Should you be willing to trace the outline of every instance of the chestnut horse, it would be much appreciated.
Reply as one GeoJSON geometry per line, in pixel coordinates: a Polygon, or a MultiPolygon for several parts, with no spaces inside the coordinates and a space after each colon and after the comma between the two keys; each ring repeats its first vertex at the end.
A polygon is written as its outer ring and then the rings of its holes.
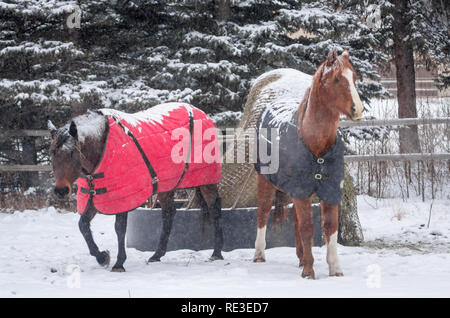
{"type": "MultiPolygon", "coordinates": [[[[302,277],[315,279],[312,250],[313,239],[312,198],[315,193],[320,199],[323,232],[327,246],[327,260],[330,276],[343,276],[337,254],[338,206],[342,196],[344,169],[342,140],[336,135],[341,114],[352,120],[361,120],[363,106],[355,86],[356,74],[349,60],[349,54],[346,49],[339,57],[333,49],[325,62],[321,64],[313,77],[295,70],[278,70],[283,72],[272,71],[261,76],[254,85],[270,82],[273,97],[266,98],[269,94],[259,87],[258,98],[267,105],[260,117],[258,125],[267,118],[267,111],[276,113],[265,122],[275,122],[281,118],[287,118],[285,113],[290,113],[288,118],[291,131],[296,142],[284,146],[287,151],[281,161],[288,157],[298,162],[287,162],[291,170],[281,177],[277,176],[271,179],[271,175],[261,173],[255,164],[258,174],[258,188],[257,235],[255,246],[254,262],[265,262],[265,233],[274,195],[276,200],[274,220],[282,220],[283,208],[290,198],[293,202],[293,216],[297,255],[303,268],[302,277]],[[320,170],[314,171],[299,171],[298,166],[303,164],[320,170]],[[329,175],[318,173],[316,171],[326,171],[329,175]],[[299,162],[304,158],[308,158],[308,162],[299,162]],[[304,151],[304,155],[296,155],[300,151],[304,151]],[[282,187],[287,184],[289,189],[282,187]]],[[[283,136],[281,136],[279,148],[283,148],[283,136]]],[[[280,171],[285,166],[280,164],[280,171]]]]}
{"type": "MultiPolygon", "coordinates": [[[[75,117],[64,126],[58,129],[49,121],[49,127],[52,138],[50,149],[55,180],[55,193],[61,200],[71,194],[73,182],[79,178],[94,177],[100,174],[95,171],[105,153],[106,144],[110,142],[111,127],[112,117],[104,115],[111,110],[102,110],[98,111],[90,111],[86,114],[75,117]]],[[[165,255],[175,213],[174,194],[175,188],[181,188],[183,176],[189,175],[188,164],[181,176],[176,176],[179,183],[173,182],[170,186],[170,191],[165,191],[163,182],[152,176],[151,184],[159,181],[163,185],[157,188],[165,192],[155,191],[145,193],[156,194],[162,209],[162,231],[157,249],[147,262],[155,262],[165,255]]],[[[211,260],[223,259],[221,252],[223,245],[223,235],[221,223],[221,200],[218,194],[217,184],[205,184],[196,182],[196,194],[204,213],[204,217],[212,216],[215,230],[214,249],[211,260]]],[[[94,240],[90,227],[90,222],[99,210],[94,204],[92,195],[80,212],[80,197],[76,197],[80,215],[79,228],[88,246],[90,254],[95,257],[98,263],[103,266],[108,266],[110,261],[109,251],[100,251],[94,240]]],[[[116,211],[108,214],[116,214],[115,229],[118,240],[118,250],[117,261],[112,268],[113,272],[125,272],[123,265],[126,259],[125,244],[128,211],[116,211]]],[[[152,115],[151,110],[160,107],[153,117],[163,117],[164,107],[169,103],[150,108],[148,114],[152,115]]],[[[190,106],[189,113],[193,112],[212,123],[200,109],[190,106]]],[[[133,178],[118,181],[132,187],[137,181],[133,178]]],[[[158,164],[161,169],[171,170],[168,162],[158,164]]],[[[220,179],[220,169],[217,175],[217,171],[214,178],[220,179]]],[[[163,126],[164,122],[160,119],[157,126],[163,126]]],[[[131,147],[135,147],[131,139],[124,135],[130,141],[131,147]]],[[[119,149],[112,149],[113,154],[121,151],[119,149]]],[[[147,171],[142,178],[150,178],[147,171]]],[[[121,144],[117,147],[121,149],[128,144],[121,144]]],[[[197,174],[201,174],[204,170],[197,170],[197,174]]],[[[137,115],[118,112],[123,115],[137,115]]],[[[145,203],[139,201],[136,206],[145,203]]],[[[155,153],[158,149],[150,149],[155,153]]],[[[123,134],[129,130],[125,128],[123,134]]],[[[80,195],[80,186],[77,193],[80,195]]],[[[141,126],[137,127],[141,132],[141,126]]],[[[180,163],[183,167],[186,163],[180,163]]],[[[117,207],[118,203],[112,206],[117,207]]],[[[194,166],[195,162],[189,166],[194,166]]]]}

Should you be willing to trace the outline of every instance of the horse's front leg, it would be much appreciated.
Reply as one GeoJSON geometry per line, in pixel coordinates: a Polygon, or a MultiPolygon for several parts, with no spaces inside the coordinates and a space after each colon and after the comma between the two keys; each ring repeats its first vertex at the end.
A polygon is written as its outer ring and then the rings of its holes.
{"type": "Polygon", "coordinates": [[[276,188],[263,176],[258,173],[257,196],[258,200],[257,219],[257,236],[255,242],[255,252],[253,260],[255,262],[265,262],[266,233],[267,225],[272,206],[273,198],[276,188]]]}
{"type": "Polygon", "coordinates": [[[299,267],[303,267],[303,260],[302,262],[303,256],[303,246],[302,244],[300,226],[297,218],[297,214],[295,208],[295,206],[293,206],[292,214],[294,230],[296,249],[296,253],[299,260],[299,267]]]}
{"type": "Polygon", "coordinates": [[[173,220],[176,213],[176,210],[174,202],[174,191],[168,191],[170,192],[159,193],[158,197],[162,210],[162,229],[159,242],[157,249],[154,254],[150,258],[147,262],[156,262],[160,261],[160,258],[166,254],[167,247],[169,238],[173,223],[173,220]]]}
{"type": "Polygon", "coordinates": [[[95,257],[98,263],[102,266],[108,266],[110,261],[110,256],[108,251],[102,251],[100,252],[98,247],[94,241],[90,227],[90,223],[93,218],[97,212],[90,202],[87,210],[81,216],[79,222],[79,227],[80,231],[84,238],[88,246],[91,255],[95,257]]]}
{"type": "Polygon", "coordinates": [[[126,231],[127,225],[127,219],[128,213],[121,213],[116,215],[115,226],[115,230],[117,235],[118,241],[118,254],[116,263],[111,270],[114,272],[125,272],[123,265],[126,259],[125,242],[126,231]]]}
{"type": "Polygon", "coordinates": [[[337,253],[337,245],[338,223],[338,205],[332,205],[325,202],[321,200],[321,207],[322,225],[325,236],[327,247],[327,255],[326,259],[329,266],[329,276],[344,276],[340,266],[337,253]]]}
{"type": "Polygon", "coordinates": [[[301,233],[301,242],[303,246],[303,255],[302,260],[303,266],[302,277],[306,278],[315,279],[315,274],[313,268],[314,259],[312,254],[312,250],[314,229],[312,217],[312,198],[310,198],[305,200],[293,199],[296,215],[297,213],[297,220],[299,224],[299,229],[301,233]]]}

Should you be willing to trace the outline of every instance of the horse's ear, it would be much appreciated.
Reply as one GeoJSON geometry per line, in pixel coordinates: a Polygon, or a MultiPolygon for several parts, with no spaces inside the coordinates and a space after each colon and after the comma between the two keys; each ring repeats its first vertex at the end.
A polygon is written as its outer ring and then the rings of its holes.
{"type": "Polygon", "coordinates": [[[57,130],[57,129],[51,121],[52,120],[48,120],[47,125],[49,132],[50,130],[51,136],[53,139],[56,134],[57,130]]]}
{"type": "Polygon", "coordinates": [[[349,53],[348,49],[345,49],[343,53],[340,55],[343,57],[347,60],[349,60],[349,53]]]}
{"type": "Polygon", "coordinates": [[[78,139],[78,134],[76,125],[73,120],[72,120],[70,124],[69,131],[69,133],[73,138],[78,139]]]}
{"type": "Polygon", "coordinates": [[[331,66],[334,64],[337,58],[337,53],[335,48],[333,48],[330,52],[328,56],[326,61],[326,65],[330,67],[331,66]]]}

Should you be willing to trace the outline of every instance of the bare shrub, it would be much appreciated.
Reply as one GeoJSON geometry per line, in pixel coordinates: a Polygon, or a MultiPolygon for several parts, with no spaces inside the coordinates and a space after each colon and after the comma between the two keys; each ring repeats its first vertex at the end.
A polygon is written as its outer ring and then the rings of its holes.
{"type": "MultiPolygon", "coordinates": [[[[422,200],[438,198],[449,198],[450,180],[449,181],[450,162],[441,160],[439,161],[426,160],[406,162],[397,161],[375,162],[358,162],[346,164],[355,178],[355,185],[358,190],[358,194],[367,194],[379,198],[387,198],[400,197],[404,199],[414,196],[420,196],[422,200]]],[[[391,127],[390,133],[379,139],[365,140],[352,138],[350,147],[355,154],[363,155],[386,154],[392,154],[399,153],[399,146],[398,127],[391,127]]],[[[432,125],[420,125],[418,130],[422,153],[450,153],[448,124],[434,124],[432,125]]],[[[417,99],[418,111],[420,118],[450,117],[450,98],[430,99],[417,99]]],[[[370,111],[379,119],[387,119],[397,117],[393,111],[396,107],[394,99],[378,103],[378,109],[370,111]]]]}
{"type": "Polygon", "coordinates": [[[53,206],[57,209],[62,209],[68,211],[76,211],[76,201],[73,197],[68,200],[58,200],[52,196],[44,193],[27,194],[26,192],[22,191],[12,191],[5,194],[0,194],[0,212],[12,213],[16,211],[33,210],[44,208],[49,206],[53,206]]]}
{"type": "Polygon", "coordinates": [[[406,216],[406,212],[404,208],[401,203],[396,203],[398,204],[394,204],[394,206],[392,207],[393,213],[393,217],[390,219],[396,219],[399,221],[400,221],[406,216]]]}

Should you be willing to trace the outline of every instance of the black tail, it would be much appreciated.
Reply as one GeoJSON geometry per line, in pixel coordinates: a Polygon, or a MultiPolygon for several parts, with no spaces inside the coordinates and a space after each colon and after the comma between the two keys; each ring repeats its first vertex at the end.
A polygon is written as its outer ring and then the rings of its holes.
{"type": "Polygon", "coordinates": [[[287,194],[281,191],[277,190],[276,189],[275,198],[275,206],[273,216],[273,223],[276,228],[280,229],[282,226],[284,220],[288,219],[289,213],[289,209],[287,206],[289,202],[289,198],[287,194]]]}

